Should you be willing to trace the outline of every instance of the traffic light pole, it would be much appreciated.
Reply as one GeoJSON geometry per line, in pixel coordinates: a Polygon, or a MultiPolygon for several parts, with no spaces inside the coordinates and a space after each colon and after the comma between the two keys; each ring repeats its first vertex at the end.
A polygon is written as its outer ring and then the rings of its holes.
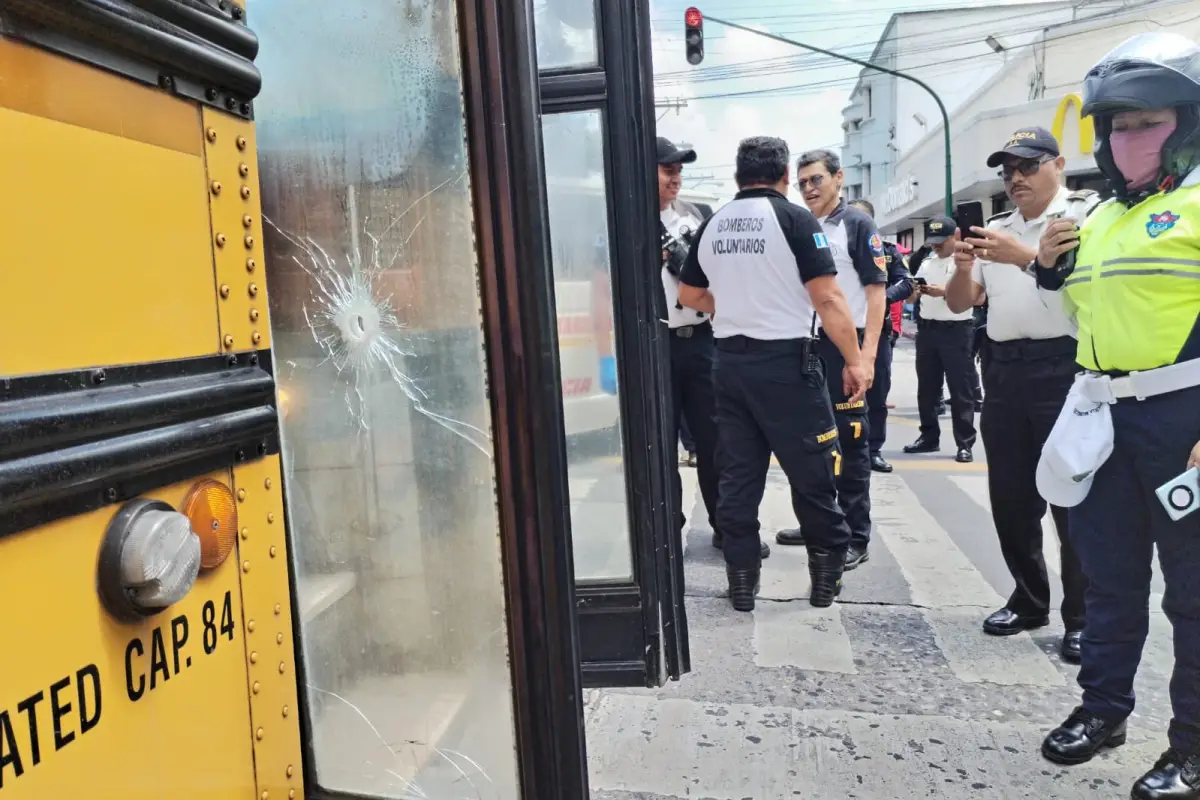
{"type": "Polygon", "coordinates": [[[865,68],[907,80],[921,87],[933,97],[942,115],[943,121],[945,156],[945,211],[947,216],[953,217],[953,194],[950,127],[948,113],[941,98],[928,84],[913,76],[828,50],[715,17],[704,15],[704,19],[753,34],[858,65],[865,68]]]}

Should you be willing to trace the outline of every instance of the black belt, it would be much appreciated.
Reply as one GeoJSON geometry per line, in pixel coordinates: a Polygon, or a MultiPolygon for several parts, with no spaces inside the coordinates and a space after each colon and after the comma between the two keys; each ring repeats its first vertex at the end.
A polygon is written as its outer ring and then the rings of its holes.
{"type": "Polygon", "coordinates": [[[998,362],[1031,361],[1067,357],[1074,359],[1077,352],[1077,341],[1070,336],[1047,339],[1020,339],[1005,341],[988,340],[989,357],[998,362]]]}
{"type": "Polygon", "coordinates": [[[974,325],[973,319],[957,320],[935,320],[920,318],[918,320],[918,327],[943,328],[954,328],[974,325]]]}
{"type": "Polygon", "coordinates": [[[691,325],[687,325],[669,329],[672,335],[684,339],[692,338],[698,334],[702,334],[707,332],[711,332],[711,324],[707,321],[691,325]]]}
{"type": "Polygon", "coordinates": [[[805,343],[811,341],[808,337],[798,338],[771,340],[756,339],[740,335],[735,335],[716,339],[716,345],[717,349],[728,352],[769,351],[784,353],[803,353],[805,343]]]}

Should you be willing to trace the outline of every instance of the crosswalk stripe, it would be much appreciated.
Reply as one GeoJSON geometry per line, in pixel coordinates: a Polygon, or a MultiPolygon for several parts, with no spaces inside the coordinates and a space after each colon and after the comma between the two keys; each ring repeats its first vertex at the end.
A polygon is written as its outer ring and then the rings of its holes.
{"type": "Polygon", "coordinates": [[[803,600],[786,603],[759,603],[754,612],[754,627],[753,642],[756,666],[766,668],[792,667],[823,672],[857,674],[850,640],[843,625],[840,608],[836,606],[824,609],[814,608],[803,600]]]}
{"type": "Polygon", "coordinates": [[[1065,684],[1063,677],[1027,633],[1001,639],[983,635],[978,628],[984,612],[999,606],[1003,601],[979,571],[920,502],[903,478],[895,475],[879,475],[873,485],[873,503],[878,534],[893,555],[910,586],[914,602],[922,611],[951,670],[962,681],[972,683],[987,682],[1008,685],[1056,686],[1065,684]]]}
{"type": "MultiPolygon", "coordinates": [[[[951,481],[969,497],[990,517],[991,511],[990,495],[987,476],[970,476],[961,475],[949,477],[951,481]]],[[[1047,568],[1056,575],[1061,575],[1061,560],[1058,537],[1052,514],[1048,511],[1042,520],[1043,536],[1043,552],[1047,568]]]]}

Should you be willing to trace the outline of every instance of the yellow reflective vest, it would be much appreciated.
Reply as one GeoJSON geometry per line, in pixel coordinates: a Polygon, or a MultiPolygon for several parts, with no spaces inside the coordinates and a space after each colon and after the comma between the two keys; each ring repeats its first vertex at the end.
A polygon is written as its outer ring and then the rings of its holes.
{"type": "Polygon", "coordinates": [[[1195,173],[1182,187],[1168,194],[1157,193],[1131,209],[1113,200],[1099,206],[1083,225],[1076,267],[1064,286],[1067,311],[1073,311],[1079,328],[1077,362],[1087,370],[1124,373],[1151,369],[1176,363],[1200,316],[1200,181],[1195,173]]]}

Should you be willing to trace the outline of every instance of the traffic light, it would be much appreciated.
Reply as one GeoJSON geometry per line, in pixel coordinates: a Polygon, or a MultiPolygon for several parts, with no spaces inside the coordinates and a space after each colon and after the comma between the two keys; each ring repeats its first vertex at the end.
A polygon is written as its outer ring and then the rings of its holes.
{"type": "Polygon", "coordinates": [[[689,64],[694,65],[701,63],[704,57],[703,24],[703,16],[700,10],[694,7],[689,7],[685,13],[685,29],[686,57],[689,64]]]}

